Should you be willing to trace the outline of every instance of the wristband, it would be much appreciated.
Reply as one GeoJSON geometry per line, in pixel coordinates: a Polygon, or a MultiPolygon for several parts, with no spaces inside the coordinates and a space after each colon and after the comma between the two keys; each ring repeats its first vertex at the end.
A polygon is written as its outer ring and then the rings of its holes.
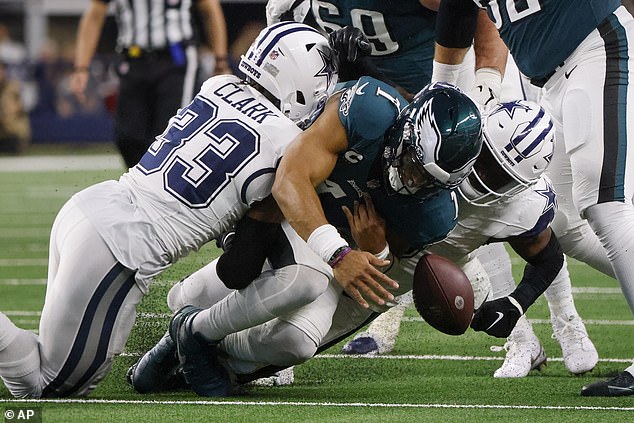
{"type": "Polygon", "coordinates": [[[457,83],[462,64],[446,64],[440,63],[434,60],[433,65],[432,77],[431,82],[446,82],[454,85],[457,83]]]}
{"type": "Polygon", "coordinates": [[[335,251],[335,252],[331,258],[328,262],[329,265],[333,268],[335,268],[352,249],[348,246],[344,246],[346,247],[342,247],[335,251]]]}
{"type": "Polygon", "coordinates": [[[321,257],[323,261],[329,263],[337,251],[343,247],[347,247],[350,245],[341,236],[335,227],[329,224],[325,224],[315,229],[310,235],[307,241],[308,246],[321,257]]]}
{"type": "Polygon", "coordinates": [[[386,244],[385,248],[380,252],[374,255],[379,259],[384,260],[388,257],[390,252],[389,248],[389,244],[386,244]]]}

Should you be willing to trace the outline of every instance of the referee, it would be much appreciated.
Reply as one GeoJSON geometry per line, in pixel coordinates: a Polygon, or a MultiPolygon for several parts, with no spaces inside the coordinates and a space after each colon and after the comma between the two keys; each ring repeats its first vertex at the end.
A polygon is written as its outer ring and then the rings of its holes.
{"type": "Polygon", "coordinates": [[[158,134],[162,133],[177,109],[189,103],[197,89],[195,85],[198,66],[197,43],[191,7],[196,3],[205,28],[207,39],[211,42],[216,61],[215,73],[230,73],[227,58],[227,39],[225,18],[219,0],[92,0],[79,23],[74,69],[71,79],[71,89],[80,101],[85,100],[85,90],[89,77],[89,66],[97,46],[110,3],[114,3],[118,31],[117,50],[122,57],[117,69],[120,80],[120,87],[115,122],[115,136],[117,146],[127,166],[132,167],[137,163],[158,134]]]}

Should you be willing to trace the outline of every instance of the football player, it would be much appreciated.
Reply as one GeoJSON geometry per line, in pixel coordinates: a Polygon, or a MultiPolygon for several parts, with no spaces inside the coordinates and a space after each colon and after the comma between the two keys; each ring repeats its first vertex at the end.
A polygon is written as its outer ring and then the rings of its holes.
{"type": "MultiPolygon", "coordinates": [[[[633,312],[634,305],[634,207],[632,203],[634,168],[631,163],[634,143],[628,142],[633,113],[629,103],[629,80],[634,74],[634,17],[618,0],[585,0],[574,2],[559,0],[530,3],[520,11],[513,7],[514,3],[495,0],[450,0],[442,2],[437,19],[439,34],[455,34],[454,28],[464,19],[472,21],[478,12],[476,5],[486,9],[522,73],[528,76],[533,84],[542,88],[542,105],[553,117],[557,131],[557,141],[551,167],[549,171],[560,199],[561,213],[553,227],[570,253],[601,259],[607,255],[610,265],[602,269],[608,272],[612,269],[633,312]],[[586,219],[605,251],[601,254],[598,243],[573,245],[576,240],[584,236],[582,219],[586,219]]],[[[613,379],[592,384],[582,388],[582,396],[611,396],[634,395],[634,363],[613,379]]],[[[449,39],[439,45],[436,54],[448,63],[457,63],[465,50],[461,44],[474,35],[466,31],[458,42],[449,39]]]]}
{"type": "MultiPolygon", "coordinates": [[[[284,215],[311,248],[336,270],[361,253],[350,248],[351,239],[344,232],[348,224],[340,206],[353,204],[365,191],[369,192],[379,212],[385,216],[392,250],[398,255],[411,246],[416,249],[443,238],[455,224],[456,210],[454,188],[468,174],[481,146],[481,123],[478,107],[463,92],[444,84],[435,84],[423,90],[409,106],[394,88],[372,78],[364,77],[329,101],[323,114],[293,142],[280,163],[273,192],[284,215]],[[412,222],[410,216],[425,216],[412,222]]],[[[221,352],[233,358],[229,363],[231,373],[252,374],[259,368],[270,365],[285,367],[300,363],[312,357],[328,332],[342,291],[333,280],[326,291],[310,304],[298,308],[294,298],[296,289],[306,289],[306,283],[281,285],[275,281],[292,270],[292,257],[286,244],[279,242],[277,236],[261,236],[239,225],[232,247],[223,257],[234,256],[233,265],[219,258],[171,289],[168,302],[172,309],[188,304],[212,306],[204,309],[188,306],[177,312],[170,324],[170,335],[164,337],[129,370],[130,381],[138,392],[149,392],[165,386],[167,376],[180,366],[174,355],[175,348],[186,379],[197,393],[210,397],[230,394],[228,371],[216,360],[204,364],[188,358],[189,345],[199,339],[201,356],[216,356],[221,352]],[[261,245],[270,267],[253,281],[236,281],[221,266],[245,267],[243,248],[252,249],[254,243],[261,245]],[[255,326],[249,317],[255,308],[267,307],[269,302],[285,302],[289,312],[270,316],[255,326]],[[236,287],[245,282],[258,291],[258,296],[246,297],[244,288],[229,293],[225,285],[236,287]]],[[[384,259],[389,253],[383,232],[375,232],[379,242],[369,251],[384,259]]],[[[360,288],[358,293],[346,296],[359,302],[361,310],[368,310],[369,303],[383,304],[372,299],[364,300],[367,291],[360,288]]],[[[262,270],[262,260],[256,266],[262,270]]]]}
{"type": "MultiPolygon", "coordinates": [[[[442,255],[458,263],[467,263],[469,273],[474,282],[488,276],[487,272],[478,271],[479,262],[468,254],[485,243],[506,241],[523,257],[527,257],[526,249],[534,248],[551,231],[548,227],[556,212],[555,195],[548,179],[542,176],[552,156],[554,127],[548,115],[535,103],[523,101],[500,104],[484,117],[485,146],[474,167],[475,172],[460,185],[459,219],[457,226],[446,239],[430,247],[429,251],[442,255]],[[505,181],[514,181],[504,189],[497,187],[505,181]]],[[[551,312],[551,319],[555,334],[562,347],[565,366],[574,374],[584,373],[594,368],[598,361],[598,355],[574,306],[568,271],[564,265],[545,292],[551,312]]],[[[495,371],[494,377],[524,377],[534,368],[539,368],[546,360],[545,352],[526,318],[522,316],[511,334],[505,347],[507,354],[503,365],[495,371]]],[[[367,331],[359,334],[342,349],[345,354],[386,353],[393,347],[404,310],[400,304],[374,320],[367,331]]],[[[509,295],[515,289],[512,278],[493,278],[491,297],[495,299],[509,295]]],[[[412,276],[417,260],[407,262],[404,270],[412,276]]],[[[476,307],[484,293],[476,290],[476,307]]],[[[486,282],[475,285],[486,287],[486,282]]]]}
{"type": "MultiPolygon", "coordinates": [[[[489,19],[484,11],[464,27],[477,26],[475,49],[476,62],[471,50],[461,65],[454,66],[434,61],[432,73],[436,11],[440,2],[436,0],[406,0],[395,4],[378,1],[340,0],[315,1],[269,0],[266,7],[268,23],[278,22],[289,10],[296,21],[301,21],[311,11],[318,26],[329,35],[332,45],[350,61],[362,62],[365,73],[371,72],[379,79],[392,81],[407,92],[415,93],[431,80],[449,81],[460,87],[484,107],[491,107],[501,100],[506,101],[521,99],[538,100],[539,90],[522,77],[511,58],[504,66],[506,54],[488,49],[490,37],[499,38],[489,19]]],[[[501,242],[480,247],[464,269],[474,281],[484,269],[494,285],[500,290],[513,280],[509,255],[501,242]]],[[[572,354],[578,356],[568,361],[579,361],[579,357],[591,345],[580,318],[576,317],[567,322],[561,332],[561,322],[554,328],[566,356],[572,354]]],[[[532,341],[537,340],[529,324],[519,326],[518,331],[523,329],[524,335],[511,337],[507,345],[508,355],[506,363],[519,361],[514,368],[525,368],[530,351],[539,350],[532,341]]],[[[386,352],[397,338],[393,323],[388,330],[381,330],[380,349],[386,352]]],[[[404,299],[386,315],[380,317],[375,328],[385,319],[399,320],[409,302],[404,299]]],[[[577,258],[591,263],[605,270],[610,267],[604,254],[598,258],[576,254],[577,258]]],[[[583,240],[573,243],[577,251],[580,244],[589,249],[599,244],[597,238],[587,233],[583,240]]],[[[363,353],[380,346],[368,339],[369,345],[353,344],[350,353],[363,353]]],[[[573,367],[578,370],[593,368],[591,355],[584,365],[573,367]]],[[[571,294],[565,298],[546,295],[557,302],[572,302],[571,294]]],[[[340,77],[345,78],[349,72],[340,68],[340,77]]],[[[527,375],[522,371],[514,373],[518,377],[527,375]]]]}
{"type": "MultiPolygon", "coordinates": [[[[245,81],[233,76],[220,76],[209,79],[192,102],[177,113],[139,162],[118,180],[99,183],[77,193],[60,210],[51,230],[48,284],[38,335],[18,328],[0,312],[0,375],[10,392],[17,397],[45,397],[87,395],[109,371],[114,355],[121,352],[135,320],[135,308],[150,285],[153,277],[182,257],[223,233],[244,215],[249,207],[255,207],[270,194],[276,166],[290,141],[320,114],[328,97],[332,94],[337,77],[327,39],[308,25],[286,22],[264,29],[239,65],[248,77],[245,81]]],[[[297,274],[312,279],[311,289],[304,292],[302,301],[309,302],[325,291],[332,276],[332,269],[310,250],[295,260],[300,264],[297,274]]]]}

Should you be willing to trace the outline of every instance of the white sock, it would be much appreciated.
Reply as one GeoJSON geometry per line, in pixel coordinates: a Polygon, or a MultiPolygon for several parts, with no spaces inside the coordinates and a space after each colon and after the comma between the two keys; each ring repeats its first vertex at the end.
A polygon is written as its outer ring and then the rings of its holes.
{"type": "Polygon", "coordinates": [[[574,304],[571,283],[569,273],[567,267],[567,261],[564,256],[564,263],[562,268],[554,280],[544,293],[547,300],[551,315],[551,317],[556,316],[569,316],[578,314],[574,304]]]}
{"type": "Polygon", "coordinates": [[[478,248],[475,252],[483,267],[490,278],[491,288],[491,295],[488,299],[488,301],[506,296],[513,292],[515,288],[515,281],[512,274],[512,269],[509,255],[502,243],[493,243],[478,248]]]}
{"type": "Polygon", "coordinates": [[[29,396],[39,397],[41,393],[40,376],[40,360],[37,336],[32,332],[17,328],[4,314],[0,313],[0,375],[8,390],[16,397],[20,398],[29,396]]]}

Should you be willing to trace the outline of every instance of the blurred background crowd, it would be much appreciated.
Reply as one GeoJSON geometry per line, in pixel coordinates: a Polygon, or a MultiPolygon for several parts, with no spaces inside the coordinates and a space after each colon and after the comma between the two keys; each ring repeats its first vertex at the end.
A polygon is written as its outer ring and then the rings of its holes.
{"type": "MultiPolygon", "coordinates": [[[[96,53],[91,63],[85,101],[80,102],[72,93],[69,85],[75,54],[77,30],[81,15],[89,4],[89,0],[0,0],[0,153],[22,154],[33,144],[113,142],[114,136],[114,114],[118,92],[118,81],[116,70],[120,55],[115,51],[117,28],[114,15],[110,13],[106,20],[96,53]]],[[[229,63],[232,72],[238,74],[237,67],[240,58],[265,23],[265,1],[223,0],[221,4],[226,19],[229,63]]],[[[199,84],[214,74],[215,60],[208,43],[203,40],[199,48],[201,62],[198,77],[199,84]]],[[[202,28],[198,35],[204,37],[202,28]]]]}

